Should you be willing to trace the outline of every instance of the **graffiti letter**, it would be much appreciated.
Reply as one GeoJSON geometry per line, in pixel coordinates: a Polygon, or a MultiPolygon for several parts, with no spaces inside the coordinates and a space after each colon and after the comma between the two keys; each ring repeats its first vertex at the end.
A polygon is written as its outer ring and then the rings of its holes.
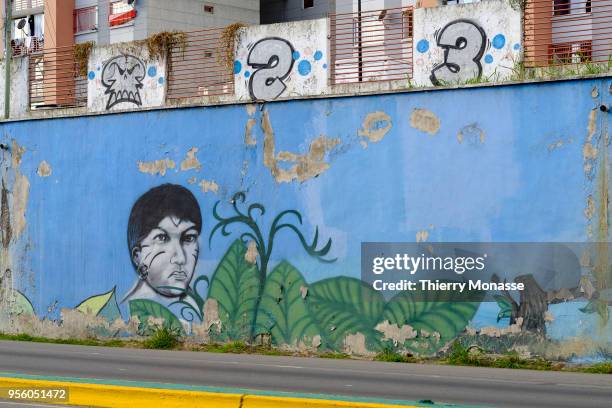
{"type": "Polygon", "coordinates": [[[459,82],[468,80],[474,78],[479,78],[482,72],[482,66],[480,62],[485,49],[486,41],[486,35],[483,29],[472,21],[462,19],[453,21],[443,28],[437,36],[436,40],[439,47],[444,48],[444,62],[435,66],[431,73],[430,80],[435,85],[441,85],[441,81],[448,82],[459,82]]]}
{"type": "Polygon", "coordinates": [[[251,76],[249,83],[249,92],[252,99],[275,99],[283,93],[286,87],[283,81],[290,73],[294,63],[293,57],[294,49],[290,43],[283,39],[275,37],[261,39],[251,49],[247,59],[247,64],[255,70],[251,76]]]}
{"type": "Polygon", "coordinates": [[[145,65],[140,59],[132,55],[122,55],[110,59],[104,66],[102,72],[102,85],[106,88],[105,95],[109,95],[106,106],[106,110],[108,110],[118,103],[125,102],[132,103],[141,106],[142,102],[139,90],[143,88],[142,82],[145,77],[145,65]]]}

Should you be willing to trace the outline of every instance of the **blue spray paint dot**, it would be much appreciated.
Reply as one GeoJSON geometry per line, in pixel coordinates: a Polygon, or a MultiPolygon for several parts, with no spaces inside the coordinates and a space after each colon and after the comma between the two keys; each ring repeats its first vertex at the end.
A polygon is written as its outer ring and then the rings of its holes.
{"type": "Polygon", "coordinates": [[[519,43],[515,43],[513,47],[515,49],[513,50],[518,50],[520,49],[520,45],[519,43]]]}
{"type": "Polygon", "coordinates": [[[418,52],[423,53],[427,52],[429,48],[429,42],[425,39],[421,39],[417,44],[417,50],[418,52]]]}
{"type": "Polygon", "coordinates": [[[327,69],[327,64],[323,64],[322,68],[323,66],[323,69],[327,69]]]}
{"type": "Polygon", "coordinates": [[[299,51],[294,51],[292,54],[292,56],[294,60],[298,60],[300,58],[300,54],[299,51]]]}
{"type": "Polygon", "coordinates": [[[148,75],[151,77],[155,77],[157,75],[157,71],[155,66],[150,66],[148,69],[148,75]]]}
{"type": "Polygon", "coordinates": [[[164,81],[164,79],[165,78],[161,77],[158,79],[158,83],[161,85],[163,85],[164,81]]]}
{"type": "Polygon", "coordinates": [[[244,78],[249,78],[251,74],[249,71],[245,71],[244,76],[246,77],[244,78]]]}
{"type": "Polygon", "coordinates": [[[492,44],[494,48],[499,49],[503,48],[506,40],[504,35],[502,34],[497,34],[493,39],[492,44]]]}
{"type": "Polygon", "coordinates": [[[306,60],[302,60],[298,65],[298,71],[300,75],[304,76],[308,75],[311,71],[311,66],[310,62],[306,60]]]}
{"type": "Polygon", "coordinates": [[[314,59],[317,61],[321,60],[322,56],[323,55],[321,51],[316,51],[314,54],[314,59]]]}
{"type": "Polygon", "coordinates": [[[493,58],[492,55],[488,54],[487,54],[484,59],[487,64],[491,64],[493,62],[493,58]]]}
{"type": "Polygon", "coordinates": [[[89,80],[93,80],[95,77],[95,73],[92,71],[91,70],[88,74],[88,76],[89,80]]]}
{"type": "Polygon", "coordinates": [[[101,68],[98,66],[97,69],[97,71],[100,71],[101,68]]]}
{"type": "Polygon", "coordinates": [[[236,60],[235,62],[234,60],[234,74],[236,74],[236,75],[240,73],[242,68],[242,65],[240,61],[236,60]]]}

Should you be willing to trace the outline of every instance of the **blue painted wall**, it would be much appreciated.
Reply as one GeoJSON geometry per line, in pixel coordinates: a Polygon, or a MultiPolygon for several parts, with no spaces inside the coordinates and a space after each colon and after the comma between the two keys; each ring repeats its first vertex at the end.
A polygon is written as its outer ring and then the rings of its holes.
{"type": "MultiPolygon", "coordinates": [[[[583,152],[591,110],[611,100],[609,79],[598,79],[344,98],[292,101],[257,105],[251,116],[244,105],[181,109],[8,123],[2,125],[2,143],[14,140],[26,149],[19,169],[31,182],[26,212],[27,228],[12,258],[16,285],[32,302],[38,316],[45,316],[52,303],[72,308],[91,295],[103,293],[116,286],[118,300],[128,291],[136,278],[126,243],[126,227],[131,206],[146,190],[163,183],[183,184],[195,194],[203,213],[200,260],[195,275],[211,275],[235,236],[215,236],[209,249],[208,236],[215,223],[211,215],[214,203],[221,200],[219,212],[229,215],[231,196],[238,191],[246,191],[248,202],[261,202],[267,209],[261,222],[269,225],[274,215],[288,208],[301,212],[307,238],[318,225],[321,240],[333,239],[329,256],[338,261],[324,265],[306,254],[289,232],[278,238],[270,265],[287,258],[309,283],[337,275],[360,277],[360,244],[364,241],[414,241],[419,231],[428,230],[428,241],[583,242],[595,239],[587,235],[589,221],[584,214],[589,193],[597,199],[595,169],[585,174],[583,152]],[[274,131],[276,150],[306,154],[311,142],[321,135],[339,139],[339,144],[324,156],[330,168],[305,182],[278,183],[264,164],[264,132],[259,122],[266,111],[274,131]],[[164,176],[140,172],[137,163],[171,158],[179,166],[190,148],[197,147],[201,171],[169,169],[164,176]],[[391,117],[392,127],[377,144],[357,135],[367,115],[378,110],[391,117]],[[414,109],[426,109],[439,118],[440,128],[433,136],[412,126],[410,118],[414,109]],[[187,181],[193,177],[218,183],[218,193],[205,192],[187,181]],[[249,117],[257,120],[251,134],[257,145],[245,144],[245,128],[249,117]],[[43,159],[51,165],[52,175],[44,178],[37,175],[37,168],[43,159]]],[[[496,303],[485,304],[472,320],[475,326],[498,325],[496,303]]],[[[574,316],[570,326],[550,330],[558,338],[584,334],[574,316]]],[[[596,115],[596,141],[610,130],[604,112],[596,115]]],[[[596,321],[596,315],[581,315],[586,327],[596,321]]],[[[609,325],[602,334],[610,342],[609,325]]],[[[126,304],[119,306],[125,318],[126,304]]]]}

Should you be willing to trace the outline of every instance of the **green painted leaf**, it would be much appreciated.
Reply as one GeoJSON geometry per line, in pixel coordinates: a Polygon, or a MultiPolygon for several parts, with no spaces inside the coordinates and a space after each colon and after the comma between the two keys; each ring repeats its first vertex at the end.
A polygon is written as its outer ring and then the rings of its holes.
{"type": "Polygon", "coordinates": [[[311,285],[306,299],[306,303],[313,318],[321,330],[321,334],[326,346],[336,350],[342,350],[345,337],[350,334],[361,333],[366,337],[366,347],[373,351],[379,349],[381,334],[374,329],[381,318],[384,306],[384,300],[381,294],[373,290],[369,285],[355,278],[343,277],[334,277],[317,282],[311,285]]]}
{"type": "Polygon", "coordinates": [[[498,322],[502,319],[506,318],[510,318],[512,314],[512,305],[510,301],[505,297],[500,295],[495,295],[492,297],[494,297],[497,303],[500,308],[500,312],[498,314],[497,318],[497,322],[498,322]]]}
{"type": "Polygon", "coordinates": [[[12,313],[15,315],[34,316],[35,312],[33,306],[27,297],[19,291],[15,290],[13,294],[15,301],[12,307],[12,313]]]}
{"type": "MultiPolygon", "coordinates": [[[[466,298],[466,294],[453,291],[405,291],[399,293],[390,300],[385,307],[382,320],[398,326],[409,325],[420,333],[416,340],[407,340],[404,346],[420,354],[429,354],[434,353],[464,330],[478,309],[480,302],[473,302],[461,301],[466,298]],[[422,330],[431,335],[427,337],[422,336],[422,330]],[[434,333],[438,333],[440,337],[435,336],[434,333]]],[[[481,300],[484,296],[485,292],[481,292],[481,300]]]]}
{"type": "Polygon", "coordinates": [[[302,288],[306,288],[306,283],[300,272],[288,262],[283,261],[268,275],[265,285],[257,316],[256,334],[271,333],[272,341],[276,344],[286,344],[293,345],[301,341],[309,341],[320,332],[309,313],[302,295],[302,288]]]}
{"type": "Polygon", "coordinates": [[[115,293],[115,287],[111,291],[98,295],[92,296],[79,304],[75,309],[83,313],[90,315],[98,316],[106,318],[109,322],[113,322],[121,316],[116,300],[115,293]]]}
{"type": "Polygon", "coordinates": [[[256,300],[259,294],[259,283],[257,267],[245,260],[246,247],[241,240],[236,240],[232,244],[220,262],[212,277],[208,297],[217,300],[219,316],[221,323],[221,332],[218,340],[224,341],[233,340],[248,340],[255,315],[256,300]]]}
{"type": "Polygon", "coordinates": [[[497,322],[498,322],[503,319],[507,318],[511,318],[512,314],[512,310],[508,309],[504,309],[499,312],[497,316],[497,322]]]}
{"type": "Polygon", "coordinates": [[[149,326],[148,321],[149,317],[151,317],[164,320],[163,327],[183,335],[184,333],[183,327],[178,318],[168,309],[162,305],[154,301],[147,299],[137,299],[129,301],[130,316],[134,316],[138,317],[140,322],[139,333],[142,334],[150,334],[155,328],[149,326]]]}

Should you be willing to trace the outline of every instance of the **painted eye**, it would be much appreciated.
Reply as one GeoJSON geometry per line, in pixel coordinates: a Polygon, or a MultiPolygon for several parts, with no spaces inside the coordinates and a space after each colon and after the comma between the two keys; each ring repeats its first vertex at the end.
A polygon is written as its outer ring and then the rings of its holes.
{"type": "Polygon", "coordinates": [[[164,233],[159,233],[161,234],[156,235],[153,239],[158,242],[164,243],[168,241],[169,239],[168,235],[164,233]]]}
{"type": "Polygon", "coordinates": [[[188,243],[193,243],[197,241],[197,235],[195,234],[190,234],[183,236],[183,242],[188,243]]]}

